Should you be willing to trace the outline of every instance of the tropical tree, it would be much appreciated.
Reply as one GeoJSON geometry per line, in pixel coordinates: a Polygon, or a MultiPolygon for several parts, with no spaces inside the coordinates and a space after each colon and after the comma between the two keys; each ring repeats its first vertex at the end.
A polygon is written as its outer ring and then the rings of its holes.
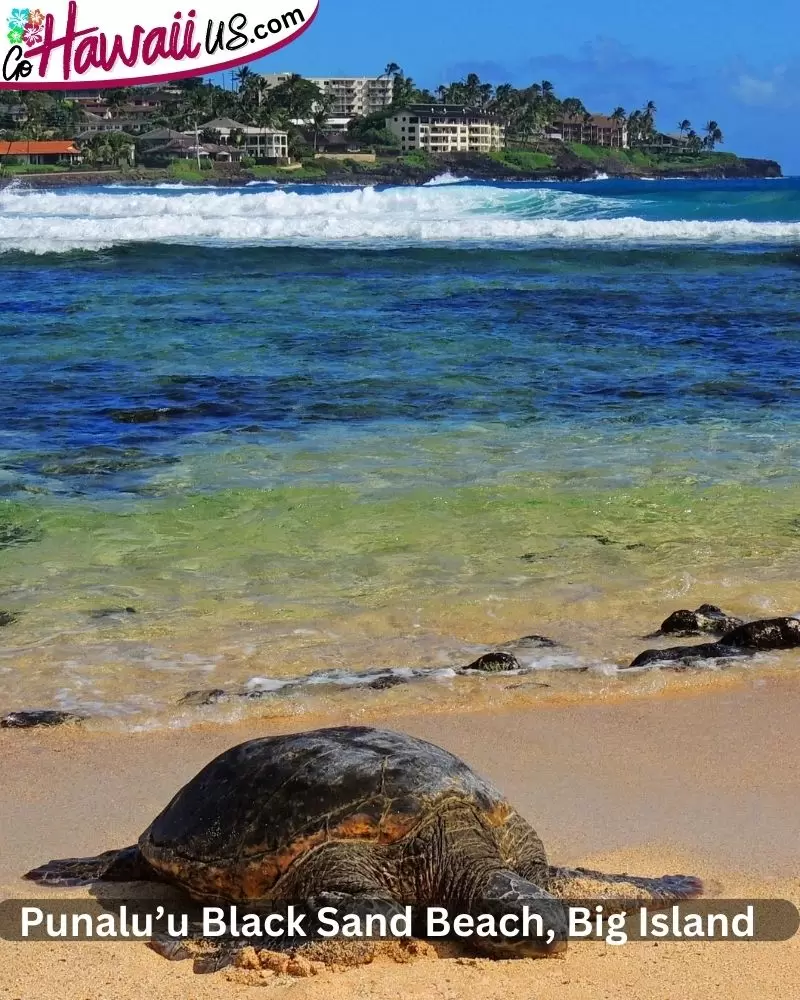
{"type": "Polygon", "coordinates": [[[93,136],[83,148],[84,155],[90,162],[100,165],[110,165],[119,166],[124,163],[131,163],[135,142],[133,137],[118,131],[107,131],[93,136]]]}
{"type": "Polygon", "coordinates": [[[318,140],[320,132],[324,131],[330,112],[332,104],[332,100],[328,95],[324,95],[321,101],[316,104],[311,117],[311,121],[313,133],[313,148],[316,154],[318,147],[318,140]]]}
{"type": "Polygon", "coordinates": [[[723,143],[724,139],[723,134],[717,122],[711,119],[704,127],[704,131],[706,135],[704,140],[704,144],[708,149],[713,151],[717,143],[723,143]]]}
{"type": "Polygon", "coordinates": [[[561,112],[567,117],[585,117],[588,113],[583,103],[580,99],[573,97],[567,97],[561,103],[561,112]]]}
{"type": "Polygon", "coordinates": [[[688,133],[691,128],[691,121],[685,118],[678,123],[679,134],[682,136],[688,133]]]}
{"type": "Polygon", "coordinates": [[[256,75],[253,70],[252,71],[248,65],[242,65],[236,72],[234,76],[237,86],[237,88],[240,92],[246,89],[249,82],[256,75]]]}
{"type": "Polygon", "coordinates": [[[394,76],[392,99],[392,106],[396,108],[402,108],[413,102],[417,89],[412,78],[404,76],[401,71],[394,76]]]}
{"type": "Polygon", "coordinates": [[[275,114],[285,125],[294,120],[308,120],[312,117],[315,107],[323,102],[324,96],[322,90],[315,84],[297,74],[292,74],[289,78],[270,90],[271,97],[274,102],[275,114]]]}
{"type": "Polygon", "coordinates": [[[690,129],[687,134],[688,146],[689,150],[696,152],[700,151],[703,146],[703,141],[694,129],[690,129]]]}

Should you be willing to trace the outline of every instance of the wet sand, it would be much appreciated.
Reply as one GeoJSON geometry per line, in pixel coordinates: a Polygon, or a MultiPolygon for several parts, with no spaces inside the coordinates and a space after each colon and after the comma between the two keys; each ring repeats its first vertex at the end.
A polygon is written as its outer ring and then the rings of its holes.
{"type": "MultiPolygon", "coordinates": [[[[800,683],[762,678],[740,688],[591,705],[544,706],[517,712],[393,716],[385,724],[443,744],[495,781],[539,831],[554,861],[647,874],[686,872],[703,876],[710,896],[784,897],[800,904],[800,726],[800,683]]],[[[574,942],[563,960],[495,962],[462,957],[424,957],[404,965],[383,958],[365,967],[300,979],[235,969],[208,976],[194,976],[190,963],[169,963],[140,944],[0,943],[0,997],[14,1000],[176,998],[287,996],[305,998],[555,997],[572,1000],[621,996],[657,1000],[718,997],[728,1000],[790,997],[800,975],[800,937],[785,943],[632,943],[622,947],[574,942]]],[[[87,854],[132,842],[177,788],[211,757],[232,744],[254,736],[314,726],[306,716],[295,723],[249,720],[245,725],[136,733],[45,731],[0,733],[2,844],[0,883],[2,895],[30,896],[30,887],[18,874],[51,857],[87,854]]]]}

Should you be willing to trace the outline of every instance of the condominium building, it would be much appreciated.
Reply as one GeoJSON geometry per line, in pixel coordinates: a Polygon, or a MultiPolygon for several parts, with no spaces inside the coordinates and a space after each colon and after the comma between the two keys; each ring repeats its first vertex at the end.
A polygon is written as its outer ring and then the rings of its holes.
{"type": "Polygon", "coordinates": [[[431,152],[476,152],[487,153],[505,148],[505,127],[497,116],[461,105],[430,105],[411,105],[386,118],[386,128],[398,138],[401,151],[421,149],[431,152]]]}
{"type": "MultiPolygon", "coordinates": [[[[317,85],[324,94],[330,98],[331,104],[329,113],[333,116],[349,118],[373,114],[391,105],[393,93],[393,78],[385,76],[379,77],[349,77],[345,78],[331,77],[308,77],[309,82],[317,85]]],[[[267,86],[271,88],[287,81],[294,74],[286,73],[264,75],[267,86]]]]}
{"type": "Polygon", "coordinates": [[[617,119],[602,115],[588,115],[584,116],[567,116],[552,122],[551,131],[554,138],[560,138],[566,142],[575,142],[584,144],[623,148],[627,148],[629,144],[627,124],[624,119],[617,119]]]}

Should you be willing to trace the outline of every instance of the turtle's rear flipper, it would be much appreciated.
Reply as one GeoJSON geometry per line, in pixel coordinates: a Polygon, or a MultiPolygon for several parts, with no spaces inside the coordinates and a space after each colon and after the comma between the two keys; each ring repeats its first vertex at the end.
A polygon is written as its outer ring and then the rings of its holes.
{"type": "Polygon", "coordinates": [[[93,857],[50,860],[45,864],[26,873],[23,877],[39,884],[68,887],[88,885],[98,881],[124,881],[153,880],[155,875],[152,869],[143,859],[137,846],[133,845],[120,850],[110,850],[93,857]]]}
{"type": "Polygon", "coordinates": [[[667,905],[675,901],[700,896],[703,892],[703,883],[698,877],[684,875],[667,875],[660,877],[643,877],[624,874],[610,874],[579,868],[564,868],[548,867],[547,889],[561,899],[586,900],[598,900],[645,901],[667,905]]]}

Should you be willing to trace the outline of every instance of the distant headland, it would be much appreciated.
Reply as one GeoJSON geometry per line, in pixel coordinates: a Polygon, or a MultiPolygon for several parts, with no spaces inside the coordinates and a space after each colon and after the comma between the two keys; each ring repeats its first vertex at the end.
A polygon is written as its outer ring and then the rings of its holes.
{"type": "Polygon", "coordinates": [[[651,99],[629,112],[619,105],[605,113],[590,112],[579,97],[559,97],[552,82],[543,80],[522,88],[483,82],[475,73],[431,91],[417,86],[396,63],[391,63],[376,77],[307,78],[295,73],[258,74],[245,65],[230,77],[230,87],[190,78],[167,86],[65,91],[7,91],[0,93],[0,183],[22,178],[38,185],[92,184],[113,177],[116,182],[146,183],[170,180],[233,185],[261,179],[282,183],[421,184],[442,173],[488,180],[578,180],[596,177],[770,178],[783,176],[778,162],[742,157],[717,148],[725,142],[720,124],[713,118],[697,129],[686,117],[664,132],[656,127],[657,106],[651,99]]]}

